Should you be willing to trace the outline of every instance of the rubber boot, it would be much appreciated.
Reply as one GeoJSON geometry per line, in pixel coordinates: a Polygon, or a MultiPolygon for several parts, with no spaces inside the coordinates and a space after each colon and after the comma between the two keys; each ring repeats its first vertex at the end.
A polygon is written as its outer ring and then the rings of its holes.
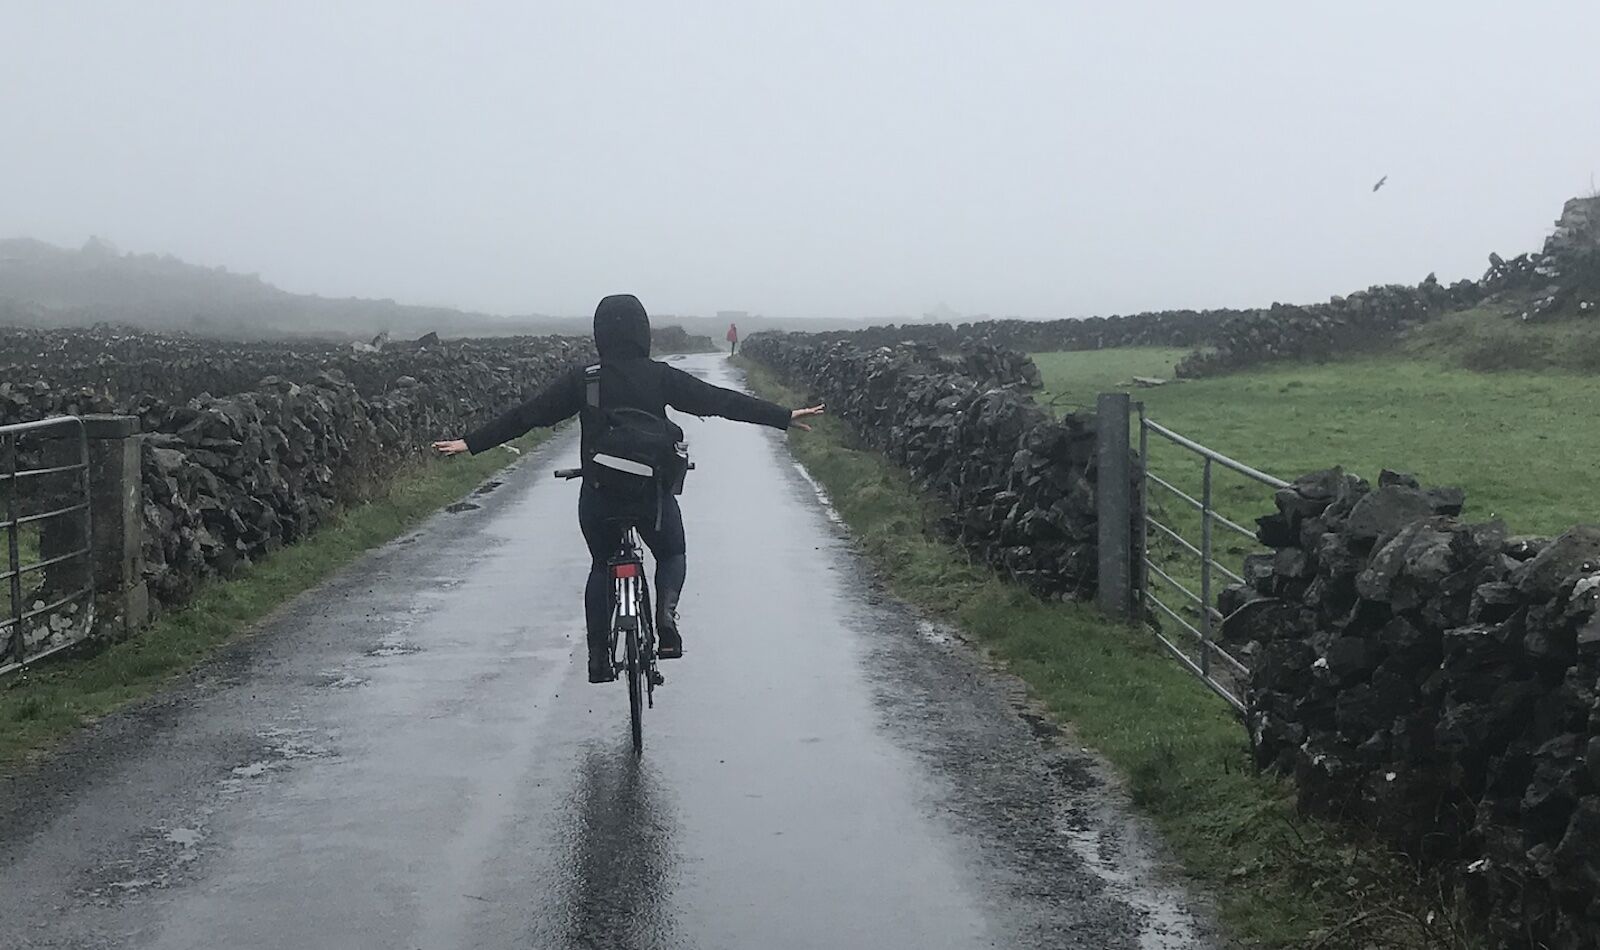
{"type": "MultiPolygon", "coordinates": [[[[657,655],[659,659],[675,659],[683,656],[683,644],[677,616],[681,587],[669,583],[659,585],[656,624],[658,639],[657,655]]],[[[664,566],[671,570],[681,571],[681,566],[670,564],[664,566]]],[[[658,582],[662,579],[661,575],[667,571],[658,570],[658,582]]]]}
{"type": "Polygon", "coordinates": [[[615,681],[616,676],[611,654],[607,644],[608,636],[603,636],[598,641],[592,637],[588,638],[588,671],[590,683],[603,683],[615,681]]]}

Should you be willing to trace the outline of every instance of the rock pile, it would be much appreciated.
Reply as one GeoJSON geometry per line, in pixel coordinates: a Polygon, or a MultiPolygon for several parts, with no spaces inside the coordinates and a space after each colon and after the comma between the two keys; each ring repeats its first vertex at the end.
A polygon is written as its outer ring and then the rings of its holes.
{"type": "Polygon", "coordinates": [[[982,347],[963,357],[939,357],[935,346],[871,347],[795,334],[761,334],[750,339],[744,352],[828,404],[831,413],[843,419],[863,442],[887,454],[951,509],[940,527],[983,561],[1043,594],[1064,597],[1091,597],[1096,584],[1095,420],[1092,414],[1077,414],[1054,420],[1016,385],[996,385],[991,377],[1028,378],[1027,371],[1017,372],[1002,351],[982,347]]]}
{"type": "Polygon", "coordinates": [[[1508,260],[1493,252],[1489,256],[1489,267],[1479,283],[1484,292],[1490,295],[1529,288],[1539,277],[1539,262],[1536,255],[1529,253],[1520,254],[1508,260]]]}
{"type": "Polygon", "coordinates": [[[1260,537],[1275,553],[1249,558],[1245,574],[1252,584],[1224,592],[1222,636],[1251,666],[1248,721],[1260,763],[1293,774],[1306,807],[1360,820],[1410,855],[1445,869],[1461,890],[1461,906],[1480,912],[1495,945],[1576,948],[1600,944],[1600,527],[1577,528],[1555,540],[1510,537],[1503,523],[1463,523],[1461,491],[1421,488],[1413,478],[1386,472],[1375,487],[1336,469],[1306,476],[1277,495],[1276,513],[1259,520],[1260,537]]]}
{"type": "Polygon", "coordinates": [[[1600,315],[1600,195],[1569,200],[1533,266],[1533,272],[1523,284],[1537,288],[1533,304],[1522,316],[1526,321],[1572,315],[1589,316],[1600,315]]]}

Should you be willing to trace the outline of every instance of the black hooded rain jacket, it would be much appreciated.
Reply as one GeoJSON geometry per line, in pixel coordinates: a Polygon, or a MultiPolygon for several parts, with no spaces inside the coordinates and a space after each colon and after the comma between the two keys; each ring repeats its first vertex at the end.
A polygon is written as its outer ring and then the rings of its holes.
{"type": "MultiPolygon", "coordinates": [[[[707,383],[670,365],[649,358],[651,338],[647,313],[638,299],[630,294],[604,297],[595,311],[594,338],[600,361],[600,398],[603,409],[635,408],[665,419],[667,406],[697,416],[713,416],[787,430],[791,419],[790,410],[767,401],[707,383]]],[[[585,367],[574,367],[531,399],[464,437],[470,453],[476,454],[516,438],[534,428],[554,425],[580,413],[586,401],[585,367]]],[[[583,456],[587,459],[593,434],[586,425],[582,434],[583,456]]]]}

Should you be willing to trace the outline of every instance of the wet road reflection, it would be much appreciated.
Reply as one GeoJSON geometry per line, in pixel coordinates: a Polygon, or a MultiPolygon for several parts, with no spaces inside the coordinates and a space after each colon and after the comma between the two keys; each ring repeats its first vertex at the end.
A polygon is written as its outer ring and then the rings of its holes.
{"type": "MultiPolygon", "coordinates": [[[[669,795],[659,787],[648,760],[640,760],[618,742],[594,744],[583,757],[570,816],[566,823],[571,851],[563,860],[571,875],[565,900],[567,912],[564,935],[571,946],[612,950],[647,950],[683,946],[671,913],[673,818],[669,795]]],[[[536,939],[530,946],[546,946],[536,939]]]]}

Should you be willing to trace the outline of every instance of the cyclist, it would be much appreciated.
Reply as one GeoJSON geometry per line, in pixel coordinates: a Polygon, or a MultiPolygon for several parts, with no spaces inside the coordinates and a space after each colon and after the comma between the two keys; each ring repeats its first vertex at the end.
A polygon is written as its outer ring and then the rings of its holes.
{"type": "MultiPolygon", "coordinates": [[[[811,429],[804,421],[824,412],[823,405],[792,410],[736,391],[712,385],[670,365],[650,359],[650,325],[644,306],[634,295],[610,295],[600,301],[594,314],[594,337],[599,367],[575,367],[529,400],[462,438],[433,443],[440,454],[480,453],[515,438],[536,427],[551,426],[582,412],[589,398],[590,382],[597,378],[600,409],[641,411],[665,423],[667,406],[698,416],[715,416],[779,428],[811,429]]],[[[686,574],[686,544],[680,508],[671,490],[651,490],[652,517],[645,515],[639,493],[625,486],[626,478],[611,478],[595,462],[595,442],[603,436],[604,415],[583,412],[581,438],[584,475],[579,501],[579,522],[592,558],[584,597],[591,683],[615,679],[608,647],[611,604],[607,562],[619,545],[627,524],[633,522],[656,558],[658,658],[671,659],[683,656],[682,637],[677,625],[676,610],[686,574]]]]}

